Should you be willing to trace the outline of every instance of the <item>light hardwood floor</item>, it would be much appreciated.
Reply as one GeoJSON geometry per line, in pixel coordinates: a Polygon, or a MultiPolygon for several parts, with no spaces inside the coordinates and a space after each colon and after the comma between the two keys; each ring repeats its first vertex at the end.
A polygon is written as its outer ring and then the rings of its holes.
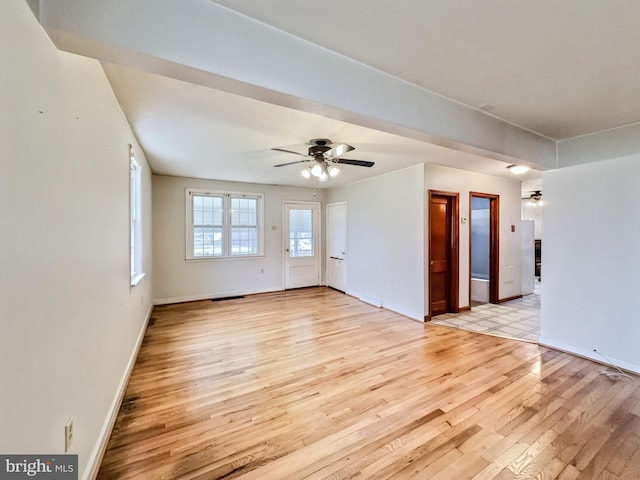
{"type": "Polygon", "coordinates": [[[600,373],[604,366],[533,344],[416,322],[323,287],[217,302],[205,301],[158,307],[154,311],[99,473],[99,479],[345,479],[417,478],[422,479],[640,479],[640,378],[610,378],[600,373]]]}

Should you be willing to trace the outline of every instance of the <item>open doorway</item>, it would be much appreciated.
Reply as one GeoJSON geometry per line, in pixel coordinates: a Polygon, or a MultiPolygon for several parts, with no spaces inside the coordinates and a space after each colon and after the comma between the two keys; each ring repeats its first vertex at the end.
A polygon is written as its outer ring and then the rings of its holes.
{"type": "Polygon", "coordinates": [[[430,190],[428,202],[429,214],[428,220],[429,276],[429,314],[426,319],[449,312],[459,312],[459,233],[458,229],[459,217],[459,194],[455,192],[447,192],[430,190]]]}
{"type": "Polygon", "coordinates": [[[470,192],[470,219],[469,223],[470,233],[470,296],[469,303],[471,307],[487,303],[499,303],[498,280],[499,244],[498,240],[499,224],[499,195],[470,192]]]}

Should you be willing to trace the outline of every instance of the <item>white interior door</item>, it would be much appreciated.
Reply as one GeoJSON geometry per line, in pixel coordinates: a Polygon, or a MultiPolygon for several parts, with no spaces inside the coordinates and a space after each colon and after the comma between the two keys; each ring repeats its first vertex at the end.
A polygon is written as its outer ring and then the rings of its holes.
{"type": "Polygon", "coordinates": [[[316,286],[320,284],[320,261],[321,255],[320,234],[320,205],[316,203],[284,203],[285,244],[285,289],[298,288],[310,286],[316,286]]]}
{"type": "Polygon", "coordinates": [[[347,250],[347,205],[345,201],[340,203],[328,204],[326,221],[327,225],[327,285],[338,290],[345,292],[347,287],[346,282],[347,250]]]}

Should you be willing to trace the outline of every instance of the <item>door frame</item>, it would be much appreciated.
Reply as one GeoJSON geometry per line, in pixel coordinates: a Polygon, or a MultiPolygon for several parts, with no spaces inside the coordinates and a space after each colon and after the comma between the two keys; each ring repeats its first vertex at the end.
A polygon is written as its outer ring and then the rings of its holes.
{"type": "MultiPolygon", "coordinates": [[[[344,227],[345,229],[344,233],[345,237],[345,250],[348,250],[348,215],[347,201],[341,201],[337,202],[327,203],[325,207],[326,240],[325,261],[325,285],[331,288],[335,288],[329,285],[329,272],[330,268],[329,263],[330,258],[329,245],[329,238],[331,234],[329,220],[329,208],[333,206],[344,205],[345,209],[345,223],[344,227]]],[[[343,253],[343,261],[345,265],[345,291],[342,293],[346,293],[347,287],[346,265],[347,263],[348,251],[343,253]]]]}
{"type": "Polygon", "coordinates": [[[288,220],[286,217],[286,211],[287,205],[300,205],[313,207],[317,207],[318,212],[317,233],[317,239],[318,269],[318,285],[322,285],[323,256],[322,243],[322,213],[321,202],[300,201],[292,200],[284,200],[282,204],[282,278],[282,289],[287,290],[286,284],[287,266],[287,260],[284,255],[288,255],[289,244],[288,231],[284,227],[288,225],[288,220]]]}
{"type": "Polygon", "coordinates": [[[429,215],[431,202],[433,197],[445,197],[451,206],[449,213],[449,220],[451,225],[451,229],[449,241],[450,268],[449,283],[449,304],[446,310],[455,313],[460,313],[459,300],[459,226],[460,218],[459,214],[460,196],[459,192],[450,192],[430,189],[428,192],[427,207],[428,254],[427,265],[429,290],[428,295],[428,316],[424,319],[429,321],[432,317],[431,266],[431,227],[429,215]]]}
{"type": "Polygon", "coordinates": [[[490,194],[478,192],[469,192],[469,306],[471,306],[471,258],[472,252],[471,237],[472,211],[472,201],[473,197],[484,198],[489,199],[489,238],[489,248],[490,252],[489,267],[489,303],[494,304],[500,303],[499,298],[499,224],[500,202],[500,196],[495,194],[490,194]]]}

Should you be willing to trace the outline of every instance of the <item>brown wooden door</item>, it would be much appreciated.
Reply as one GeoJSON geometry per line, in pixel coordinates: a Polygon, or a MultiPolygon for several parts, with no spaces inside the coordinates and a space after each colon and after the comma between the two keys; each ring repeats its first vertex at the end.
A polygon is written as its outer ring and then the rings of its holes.
{"type": "Polygon", "coordinates": [[[449,309],[451,296],[450,263],[451,221],[450,202],[447,197],[432,196],[430,200],[429,218],[430,238],[430,290],[431,316],[446,313],[449,309]]]}

